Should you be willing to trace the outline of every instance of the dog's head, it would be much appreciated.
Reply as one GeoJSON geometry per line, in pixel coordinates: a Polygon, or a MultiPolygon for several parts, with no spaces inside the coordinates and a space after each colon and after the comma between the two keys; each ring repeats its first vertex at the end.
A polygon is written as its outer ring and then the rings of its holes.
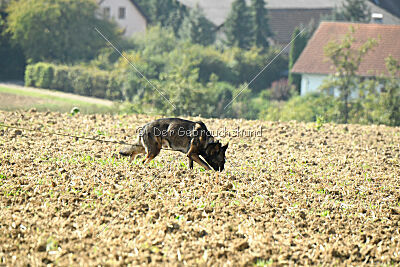
{"type": "Polygon", "coordinates": [[[227,143],[224,147],[219,141],[208,144],[207,146],[204,154],[202,154],[203,157],[212,168],[216,171],[223,171],[225,162],[225,153],[228,147],[227,143]]]}

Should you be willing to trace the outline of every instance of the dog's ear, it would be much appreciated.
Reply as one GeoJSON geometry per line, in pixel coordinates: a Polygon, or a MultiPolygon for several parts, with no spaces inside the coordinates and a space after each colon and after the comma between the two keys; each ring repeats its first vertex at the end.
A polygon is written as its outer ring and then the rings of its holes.
{"type": "Polygon", "coordinates": [[[227,149],[229,145],[229,141],[225,146],[222,147],[222,151],[223,149],[224,153],[227,149]]]}
{"type": "Polygon", "coordinates": [[[208,155],[212,155],[216,153],[216,143],[211,143],[207,146],[206,151],[208,155]]]}
{"type": "Polygon", "coordinates": [[[217,140],[216,149],[219,151],[221,148],[221,143],[218,141],[217,140]]]}

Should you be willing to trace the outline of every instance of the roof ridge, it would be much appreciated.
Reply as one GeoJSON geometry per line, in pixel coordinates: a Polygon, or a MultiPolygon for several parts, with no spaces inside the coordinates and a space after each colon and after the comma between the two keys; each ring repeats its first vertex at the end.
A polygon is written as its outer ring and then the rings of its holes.
{"type": "Polygon", "coordinates": [[[146,12],[143,11],[142,7],[138,4],[137,4],[135,0],[130,0],[130,1],[136,8],[143,17],[144,17],[148,24],[150,22],[150,18],[147,16],[146,12]]]}

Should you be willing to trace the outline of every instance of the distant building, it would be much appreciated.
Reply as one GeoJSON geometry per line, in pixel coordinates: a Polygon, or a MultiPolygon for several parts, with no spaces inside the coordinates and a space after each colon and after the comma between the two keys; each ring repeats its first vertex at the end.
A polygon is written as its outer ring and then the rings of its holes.
{"type": "Polygon", "coordinates": [[[359,67],[357,75],[367,78],[379,76],[383,74],[387,74],[385,59],[391,55],[396,59],[400,61],[400,25],[363,24],[359,23],[329,22],[322,22],[317,29],[304,50],[294,65],[291,71],[301,75],[301,96],[311,92],[318,92],[320,86],[327,77],[334,74],[334,70],[332,62],[324,55],[324,47],[332,40],[341,40],[349,31],[351,25],[355,30],[354,37],[355,39],[354,48],[358,48],[370,38],[374,38],[378,40],[378,46],[365,55],[359,67]]]}
{"type": "Polygon", "coordinates": [[[115,21],[124,31],[124,35],[128,37],[132,36],[137,33],[145,32],[147,26],[148,20],[144,14],[134,0],[99,0],[98,3],[100,7],[100,12],[104,17],[115,21]]]}
{"type": "MultiPolygon", "coordinates": [[[[335,7],[340,7],[344,0],[266,0],[266,5],[268,12],[271,30],[275,34],[272,38],[273,43],[284,46],[290,42],[292,34],[295,28],[302,25],[307,26],[313,21],[317,24],[324,15],[331,14],[335,7]]],[[[233,0],[177,0],[187,6],[193,8],[197,4],[204,10],[206,17],[218,27],[222,32],[224,23],[230,11],[233,0]]],[[[371,12],[376,15],[377,22],[384,24],[400,24],[400,18],[389,12],[382,7],[377,5],[372,2],[367,2],[371,9],[371,12]]],[[[389,2],[389,0],[378,0],[382,2],[389,2]]],[[[400,2],[400,0],[393,0],[393,2],[400,2]]],[[[247,0],[248,5],[251,0],[247,0]]]]}
{"type": "Polygon", "coordinates": [[[380,7],[384,9],[394,15],[398,17],[400,17],[400,1],[398,0],[370,0],[371,2],[380,7]]]}

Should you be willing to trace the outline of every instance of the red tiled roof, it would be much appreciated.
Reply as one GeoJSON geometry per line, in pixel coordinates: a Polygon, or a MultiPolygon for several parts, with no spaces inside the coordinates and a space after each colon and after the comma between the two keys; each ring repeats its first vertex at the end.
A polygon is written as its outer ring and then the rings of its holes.
{"type": "Polygon", "coordinates": [[[360,47],[364,43],[370,38],[374,38],[378,40],[378,45],[366,54],[359,67],[358,75],[363,76],[377,76],[384,73],[387,73],[386,69],[385,60],[388,56],[392,55],[395,59],[400,60],[400,25],[365,24],[355,23],[333,22],[322,22],[317,29],[293,67],[291,72],[298,73],[321,74],[334,74],[333,63],[324,55],[324,47],[332,40],[342,40],[346,34],[350,32],[350,26],[354,27],[355,31],[354,35],[355,41],[353,45],[354,48],[360,47]]]}

